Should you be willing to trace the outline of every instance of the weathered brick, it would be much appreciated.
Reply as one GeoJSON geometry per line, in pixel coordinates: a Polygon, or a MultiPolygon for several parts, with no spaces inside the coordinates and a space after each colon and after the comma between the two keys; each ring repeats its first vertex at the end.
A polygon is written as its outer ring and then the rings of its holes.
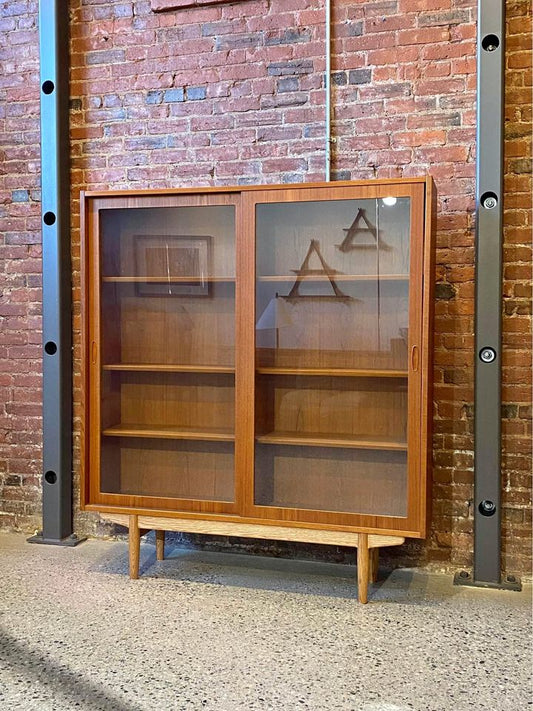
{"type": "Polygon", "coordinates": [[[346,85],[348,82],[347,75],[345,71],[340,72],[332,72],[331,79],[333,85],[339,86],[346,85]]]}
{"type": "Polygon", "coordinates": [[[349,84],[368,84],[371,80],[372,74],[372,70],[369,68],[362,69],[350,70],[348,76],[348,80],[349,84]]]}
{"type": "Polygon", "coordinates": [[[20,189],[18,190],[14,190],[11,194],[11,198],[14,203],[20,203],[29,202],[30,199],[29,190],[20,189]]]}
{"type": "Polygon", "coordinates": [[[216,38],[215,45],[215,50],[232,50],[236,49],[257,47],[264,43],[264,37],[262,33],[244,33],[240,34],[235,34],[223,35],[216,38]]]}
{"type": "Polygon", "coordinates": [[[299,91],[300,85],[298,77],[285,77],[277,80],[277,91],[282,93],[284,92],[288,92],[299,91]]]}
{"type": "MultiPolygon", "coordinates": [[[[174,89],[169,89],[164,91],[163,95],[162,100],[167,103],[183,102],[185,99],[184,88],[176,88],[174,89]]],[[[152,92],[155,93],[160,93],[158,92],[152,92]]]]}
{"type": "Polygon", "coordinates": [[[289,44],[292,45],[297,43],[308,42],[311,40],[311,35],[309,31],[297,29],[290,29],[279,32],[267,32],[265,39],[265,45],[270,46],[289,44]]]}
{"type": "Polygon", "coordinates": [[[456,293],[456,289],[453,284],[445,283],[436,283],[435,286],[435,298],[439,300],[449,300],[455,298],[456,293]]]}
{"type": "Polygon", "coordinates": [[[360,37],[363,33],[363,25],[362,21],[347,21],[344,25],[346,32],[347,36],[356,37],[360,37]]]}
{"type": "Polygon", "coordinates": [[[468,23],[470,20],[470,10],[454,10],[452,11],[445,11],[429,13],[421,13],[418,18],[418,25],[421,27],[444,25],[446,26],[455,24],[468,23]]]}
{"type": "Polygon", "coordinates": [[[530,175],[532,171],[532,158],[520,158],[520,159],[509,161],[509,168],[510,172],[515,173],[530,175]]]}
{"type": "Polygon", "coordinates": [[[261,108],[264,109],[294,106],[301,106],[307,104],[310,96],[304,92],[291,92],[288,94],[284,94],[272,96],[267,96],[261,97],[261,108]]]}
{"type": "Polygon", "coordinates": [[[268,74],[272,76],[307,74],[313,71],[313,60],[293,60],[295,61],[275,62],[268,64],[268,74]]]}
{"type": "Polygon", "coordinates": [[[117,49],[112,50],[105,50],[90,52],[87,53],[84,58],[87,65],[107,65],[125,61],[126,55],[125,50],[117,49]]]}
{"type": "Polygon", "coordinates": [[[205,99],[207,94],[206,87],[200,86],[190,86],[186,88],[186,96],[187,100],[194,101],[201,100],[205,99]]]}

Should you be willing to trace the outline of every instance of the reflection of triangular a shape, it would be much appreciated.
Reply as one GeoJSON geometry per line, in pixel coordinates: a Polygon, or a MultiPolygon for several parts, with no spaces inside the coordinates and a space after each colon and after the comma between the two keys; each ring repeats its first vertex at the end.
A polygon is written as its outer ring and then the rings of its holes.
{"type": "Polygon", "coordinates": [[[291,326],[293,325],[289,309],[283,300],[283,298],[276,293],[270,300],[263,312],[260,316],[256,324],[256,330],[278,329],[291,326]]]}
{"type": "Polygon", "coordinates": [[[340,272],[328,266],[321,253],[319,240],[312,239],[309,248],[300,268],[297,270],[292,270],[297,276],[295,281],[289,293],[285,298],[303,298],[352,300],[352,298],[341,291],[333,277],[340,272]],[[312,278],[318,276],[327,276],[334,293],[330,295],[322,295],[318,294],[314,295],[305,295],[300,294],[299,289],[301,282],[308,278],[312,278]],[[309,268],[312,255],[316,254],[321,265],[320,269],[309,268]]]}
{"type": "MultiPolygon", "coordinates": [[[[378,234],[377,229],[366,216],[366,210],[360,207],[350,227],[342,229],[347,234],[340,245],[336,245],[341,252],[347,252],[358,249],[367,248],[375,248],[378,244],[378,234]],[[362,242],[355,242],[355,238],[361,234],[370,235],[374,241],[362,242]],[[361,220],[367,227],[360,227],[361,220]]],[[[381,238],[379,241],[379,248],[389,250],[390,248],[381,238]]]]}

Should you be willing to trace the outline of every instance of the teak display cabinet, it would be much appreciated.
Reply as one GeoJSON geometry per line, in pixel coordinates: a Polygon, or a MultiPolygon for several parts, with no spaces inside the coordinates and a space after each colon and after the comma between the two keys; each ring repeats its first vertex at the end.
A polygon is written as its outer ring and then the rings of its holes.
{"type": "Polygon", "coordinates": [[[173,190],[96,192],[82,194],[82,252],[84,339],[83,507],[130,528],[130,576],[138,577],[139,537],[144,530],[156,529],[158,558],[163,556],[164,530],[171,530],[356,546],[358,551],[359,600],[366,601],[368,580],[375,576],[378,547],[401,544],[405,537],[424,537],[427,523],[430,416],[434,190],[431,178],[274,186],[173,190]]]}

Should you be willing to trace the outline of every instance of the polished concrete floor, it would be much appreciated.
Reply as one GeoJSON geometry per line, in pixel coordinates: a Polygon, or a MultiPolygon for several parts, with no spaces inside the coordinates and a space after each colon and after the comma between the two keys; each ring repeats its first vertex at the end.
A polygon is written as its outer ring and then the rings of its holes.
{"type": "Polygon", "coordinates": [[[533,706],[531,691],[531,587],[519,593],[453,587],[450,577],[405,570],[381,575],[365,607],[356,602],[355,570],[346,566],[189,551],[169,546],[167,561],[155,562],[155,547],[150,540],[141,547],[141,579],[131,582],[127,576],[127,547],[124,542],[90,541],[72,549],[27,544],[21,535],[0,534],[0,709],[32,711],[151,711],[158,710],[259,711],[453,711],[525,711],[533,706]]]}

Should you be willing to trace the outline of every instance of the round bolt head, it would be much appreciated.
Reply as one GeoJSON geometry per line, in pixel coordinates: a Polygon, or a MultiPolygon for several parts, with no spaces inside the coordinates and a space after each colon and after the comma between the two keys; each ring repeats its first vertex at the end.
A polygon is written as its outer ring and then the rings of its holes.
{"type": "Polygon", "coordinates": [[[490,347],[485,347],[480,350],[479,356],[481,361],[485,363],[492,363],[496,358],[496,353],[494,349],[490,347]]]}
{"type": "Polygon", "coordinates": [[[497,205],[497,200],[495,197],[489,196],[483,201],[483,207],[486,209],[494,209],[497,205]]]}
{"type": "Polygon", "coordinates": [[[482,500],[479,506],[479,510],[482,515],[490,517],[495,514],[496,510],[496,505],[493,501],[489,500],[482,500]]]}

